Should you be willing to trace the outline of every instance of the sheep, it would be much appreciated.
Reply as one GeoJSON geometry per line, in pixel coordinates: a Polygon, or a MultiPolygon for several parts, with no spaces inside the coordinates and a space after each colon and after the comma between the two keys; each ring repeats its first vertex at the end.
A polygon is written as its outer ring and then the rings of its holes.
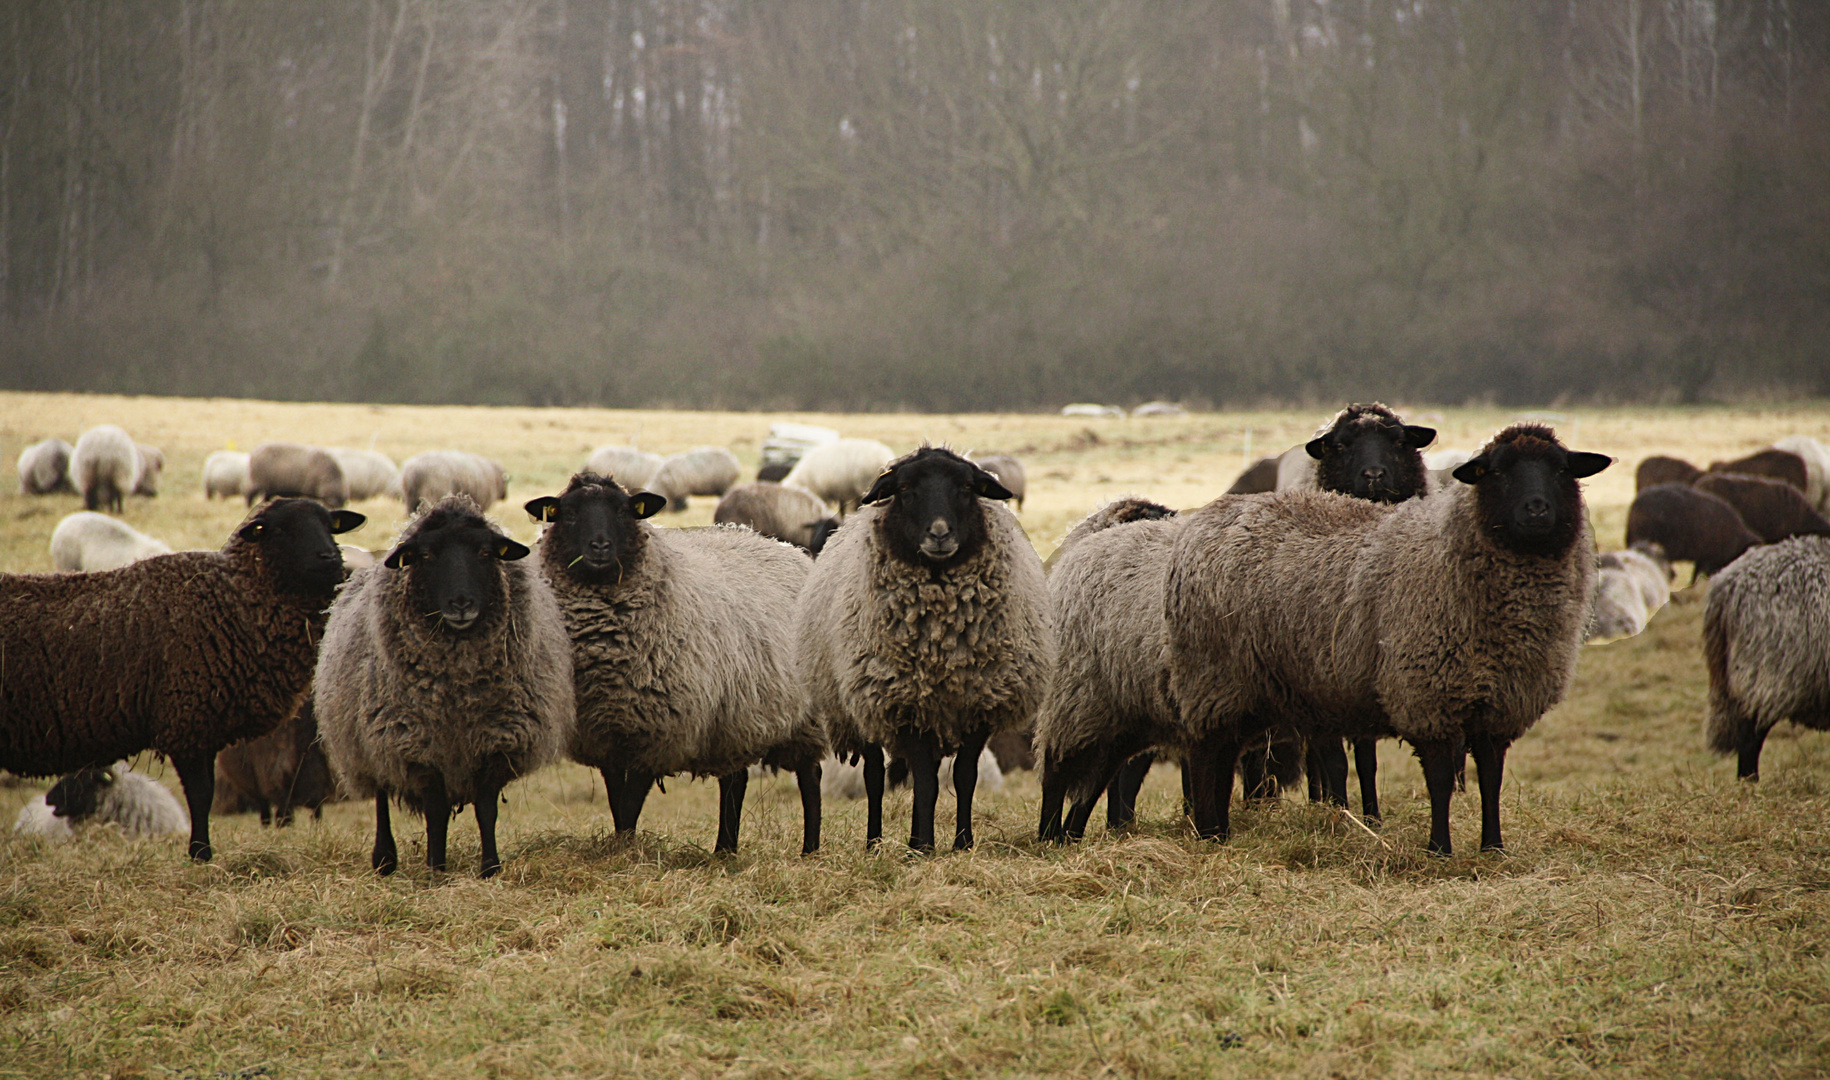
{"type": "Polygon", "coordinates": [[[499,463],[479,455],[454,450],[427,451],[408,459],[401,467],[402,498],[410,515],[452,494],[464,494],[482,510],[507,497],[506,472],[499,463]]]}
{"type": "Polygon", "coordinates": [[[974,459],[979,466],[996,477],[1003,486],[1012,493],[1013,499],[1020,513],[1026,494],[1026,474],[1024,468],[1019,460],[1009,454],[993,454],[974,459]]]}
{"type": "Polygon", "coordinates": [[[776,462],[762,464],[758,469],[756,478],[757,482],[771,482],[778,483],[785,479],[792,469],[792,464],[784,462],[776,462]]]}
{"type": "Polygon", "coordinates": [[[1718,754],[1737,754],[1737,778],[1757,782],[1760,752],[1768,732],[1782,719],[1817,730],[1830,730],[1830,626],[1830,538],[1810,536],[1790,539],[1749,552],[1712,578],[1704,619],[1704,651],[1709,683],[1705,728],[1708,746],[1718,754]]]}
{"type": "Polygon", "coordinates": [[[28,445],[21,453],[17,462],[20,494],[39,495],[75,491],[69,472],[73,447],[62,439],[50,438],[28,445]]]}
{"type": "Polygon", "coordinates": [[[125,760],[106,767],[87,767],[63,776],[47,791],[23,807],[15,823],[15,832],[39,835],[57,843],[75,838],[74,826],[113,824],[129,837],[186,833],[191,825],[182,806],[168,788],[144,774],[130,771],[125,760]]]}
{"type": "Polygon", "coordinates": [[[250,454],[231,450],[212,452],[203,463],[202,476],[206,498],[229,498],[242,495],[250,485],[250,454]]]}
{"type": "Polygon", "coordinates": [[[347,496],[350,502],[384,496],[398,499],[402,494],[399,468],[388,456],[375,450],[330,447],[325,450],[336,460],[347,484],[347,496]]]}
{"type": "Polygon", "coordinates": [[[719,500],[713,516],[714,524],[745,525],[761,535],[792,544],[805,550],[817,552],[816,540],[823,542],[838,524],[824,503],[805,490],[774,483],[758,482],[734,487],[719,500]]]}
{"type": "Polygon", "coordinates": [[[741,467],[734,455],[724,447],[702,446],[666,457],[645,484],[647,489],[666,498],[668,510],[678,512],[687,509],[689,495],[721,496],[737,483],[741,473],[741,467]]]}
{"type": "Polygon", "coordinates": [[[1643,460],[1635,470],[1635,494],[1651,487],[1667,484],[1691,484],[1704,471],[1681,459],[1655,454],[1643,460]]]}
{"type": "Polygon", "coordinates": [[[803,715],[791,621],[811,560],[792,546],[732,526],[690,531],[656,528],[643,520],[663,508],[661,496],[646,492],[631,495],[608,478],[586,473],[574,476],[562,494],[527,502],[528,514],[548,524],[539,542],[539,564],[559,601],[570,635],[579,721],[569,755],[603,774],[616,831],[634,831],[648,792],[658,778],[680,773],[720,779],[720,810],[715,852],[735,851],[749,765],[759,763],[795,771],[804,807],[803,853],[818,850],[820,826],[820,761],[827,751],[823,730],[803,715]]]}
{"type": "Polygon", "coordinates": [[[1045,562],[1045,570],[1052,572],[1055,565],[1069,550],[1085,537],[1117,525],[1136,521],[1159,520],[1176,516],[1177,511],[1138,496],[1122,496],[1100,507],[1072,527],[1045,562]]]}
{"type": "Polygon", "coordinates": [[[1786,482],[1755,475],[1711,472],[1699,477],[1693,484],[1694,489],[1717,496],[1732,505],[1750,530],[1768,543],[1793,536],[1830,533],[1830,521],[1813,508],[1802,490],[1786,482]]]}
{"type": "Polygon", "coordinates": [[[215,813],[235,812],[233,808],[245,805],[259,813],[261,825],[289,826],[297,806],[311,810],[315,819],[322,816],[322,805],[336,794],[326,755],[319,743],[313,698],[307,697],[295,716],[264,736],[227,747],[218,754],[215,763],[216,798],[212,806],[215,813]]]}
{"type": "Polygon", "coordinates": [[[337,459],[322,448],[287,442],[269,442],[258,445],[250,454],[248,484],[243,493],[248,506],[272,497],[302,497],[316,500],[333,509],[343,507],[349,499],[349,486],[337,459]]]}
{"type": "Polygon", "coordinates": [[[1642,543],[1639,547],[1598,555],[1591,624],[1586,634],[1586,641],[1603,641],[1636,635],[1644,629],[1653,615],[1668,602],[1671,567],[1659,545],[1642,543]]]}
{"type": "Polygon", "coordinates": [[[996,501],[1011,496],[995,477],[949,449],[925,446],[892,462],[861,497],[862,506],[834,535],[802,590],[795,619],[808,716],[823,726],[838,756],[863,755],[870,798],[866,845],[882,839],[882,771],[876,749],[888,748],[909,763],[914,789],[910,847],[932,852],[939,759],[957,751],[954,778],[958,799],[954,850],[972,847],[971,806],[978,757],[990,734],[1026,727],[1039,705],[1053,665],[1054,640],[1042,563],[1010,510],[996,501]]]}
{"type": "Polygon", "coordinates": [[[313,691],[323,747],[342,789],[354,797],[375,799],[376,834],[370,865],[383,876],[398,869],[398,856],[388,808],[391,797],[426,820],[426,863],[434,872],[446,869],[448,828],[454,811],[473,804],[481,841],[480,877],[492,877],[502,869],[495,834],[499,795],[506,784],[560,758],[574,731],[574,709],[571,646],[558,605],[541,573],[522,561],[531,550],[500,533],[467,496],[452,494],[412,519],[380,566],[354,573],[338,595],[326,625],[313,691]]]}
{"type": "Polygon", "coordinates": [[[1805,465],[1807,474],[1806,495],[1818,511],[1830,518],[1830,448],[1813,438],[1806,436],[1789,436],[1775,441],[1774,448],[1788,451],[1797,455],[1805,465]]]}
{"type": "MultiPolygon", "coordinates": [[[[835,757],[829,757],[821,763],[820,791],[823,799],[840,798],[855,802],[868,796],[862,760],[842,761],[835,757]]],[[[1000,760],[988,744],[978,758],[975,791],[997,792],[1003,789],[1005,772],[1000,760]]],[[[955,756],[950,755],[941,759],[938,770],[940,789],[943,795],[958,796],[952,781],[955,756]]],[[[886,787],[895,787],[907,782],[906,768],[901,781],[886,778],[886,787]]],[[[898,762],[884,761],[887,778],[892,775],[898,762]]],[[[879,750],[879,760],[883,761],[884,754],[879,750]]]]}
{"type": "Polygon", "coordinates": [[[85,508],[92,511],[105,507],[111,512],[120,514],[124,497],[134,489],[141,471],[139,453],[133,441],[124,430],[114,425],[100,425],[83,432],[73,449],[70,464],[70,476],[75,487],[83,495],[85,508]]]}
{"type": "Polygon", "coordinates": [[[343,573],[333,536],[361,525],[363,515],[284,498],[251,512],[219,552],[190,551],[153,557],[116,570],[90,574],[0,575],[0,767],[24,775],[55,775],[157,749],[173,761],[183,786],[191,819],[190,855],[201,861],[212,857],[208,826],[216,754],[228,744],[264,734],[296,713],[308,687],[328,604],[343,573]]]}
{"type": "Polygon", "coordinates": [[[157,447],[136,443],[135,447],[139,462],[132,493],[140,496],[157,497],[157,484],[165,463],[163,452],[157,447]]]}
{"type": "Polygon", "coordinates": [[[1671,559],[1693,562],[1692,584],[1699,575],[1714,575],[1748,549],[1764,541],[1747,527],[1733,506],[1717,496],[1684,484],[1671,483],[1651,486],[1637,493],[1629,508],[1625,538],[1628,547],[1647,542],[1659,544],[1671,559]]]}
{"type": "Polygon", "coordinates": [[[1473,457],[1473,452],[1457,448],[1443,448],[1423,455],[1426,472],[1426,494],[1433,494],[1454,483],[1451,475],[1454,469],[1473,457]]]}
{"type": "Polygon", "coordinates": [[[1280,456],[1271,456],[1262,458],[1239,474],[1231,486],[1226,490],[1225,494],[1245,494],[1270,492],[1275,490],[1279,468],[1280,456]]]}
{"type": "Polygon", "coordinates": [[[1802,493],[1808,491],[1808,469],[1800,455],[1781,449],[1765,449],[1732,461],[1712,462],[1706,473],[1765,477],[1786,483],[1802,493]]]}
{"type": "Polygon", "coordinates": [[[50,541],[50,552],[54,570],[62,572],[112,570],[149,557],[170,553],[172,549],[162,541],[142,533],[107,515],[90,511],[81,511],[65,516],[54,529],[50,541]]]}
{"type": "Polygon", "coordinates": [[[1453,473],[1458,485],[1434,496],[1387,506],[1325,492],[1221,499],[1185,516],[1176,537],[1163,598],[1169,693],[1177,707],[1199,834],[1220,840],[1228,836],[1231,775],[1240,746],[1280,722],[1296,722],[1310,735],[1400,737],[1411,743],[1422,763],[1432,808],[1431,853],[1450,855],[1449,805],[1465,742],[1477,763],[1482,803],[1482,850],[1503,848],[1498,803],[1506,748],[1565,694],[1574,672],[1595,571],[1592,538],[1579,482],[1611,464],[1605,455],[1567,450],[1542,424],[1509,426],[1453,473]]]}
{"type": "Polygon", "coordinates": [[[874,440],[848,438],[811,448],[781,482],[806,489],[824,501],[838,506],[841,516],[859,507],[861,496],[896,455],[888,446],[874,440]]]}
{"type": "Polygon", "coordinates": [[[641,451],[631,446],[607,445],[594,450],[585,464],[583,472],[612,478],[630,492],[643,490],[665,460],[660,455],[641,451]]]}
{"type": "Polygon", "coordinates": [[[1153,401],[1143,403],[1133,408],[1129,414],[1134,418],[1177,417],[1186,415],[1187,410],[1182,406],[1174,403],[1163,401],[1153,401]]]}

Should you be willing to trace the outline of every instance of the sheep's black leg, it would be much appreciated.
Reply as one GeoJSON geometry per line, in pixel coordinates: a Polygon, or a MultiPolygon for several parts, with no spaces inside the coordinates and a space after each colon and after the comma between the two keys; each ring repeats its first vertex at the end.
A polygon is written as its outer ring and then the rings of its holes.
{"type": "Polygon", "coordinates": [[[1483,731],[1470,737],[1469,744],[1475,760],[1482,807],[1482,836],[1481,847],[1483,851],[1503,851],[1500,824],[1500,796],[1505,758],[1509,744],[1495,739],[1483,731]]]}
{"type": "MultiPolygon", "coordinates": [[[[423,805],[427,831],[427,864],[432,870],[442,872],[447,869],[448,834],[452,813],[449,799],[442,776],[435,771],[428,773],[424,784],[423,805]]],[[[481,809],[479,803],[479,822],[481,819],[481,809]]]]}
{"type": "Polygon", "coordinates": [[[376,793],[376,835],[371,857],[372,868],[383,876],[394,874],[398,866],[398,856],[394,837],[392,833],[388,792],[383,790],[376,793]]]}
{"type": "Polygon", "coordinates": [[[1309,740],[1305,752],[1305,769],[1309,802],[1321,802],[1323,798],[1323,779],[1324,771],[1319,740],[1309,740]]]}
{"type": "Polygon", "coordinates": [[[624,822],[624,806],[626,779],[625,770],[606,766],[599,769],[605,783],[608,802],[616,832],[620,833],[633,829],[633,822],[626,826],[624,822]]]}
{"type": "Polygon", "coordinates": [[[1370,738],[1353,739],[1355,769],[1357,773],[1362,797],[1362,817],[1369,823],[1378,822],[1380,818],[1377,789],[1377,740],[1370,738]]]}
{"type": "Polygon", "coordinates": [[[1041,768],[1042,782],[1042,799],[1037,838],[1039,842],[1063,841],[1062,811],[1068,781],[1057,763],[1045,755],[1041,768]]]}
{"type": "Polygon", "coordinates": [[[645,771],[630,769],[624,776],[621,804],[624,810],[617,817],[617,828],[619,832],[632,832],[636,829],[640,814],[650,791],[654,787],[655,777],[645,771]]]}
{"type": "Polygon", "coordinates": [[[1122,762],[1106,790],[1109,831],[1117,831],[1128,827],[1135,819],[1137,798],[1144,780],[1155,760],[1155,751],[1145,751],[1122,762]]]}
{"type": "Polygon", "coordinates": [[[476,783],[476,799],[474,810],[479,832],[481,850],[479,876],[486,879],[501,873],[502,865],[497,846],[496,832],[502,783],[493,778],[479,777],[476,783]]]}
{"type": "Polygon", "coordinates": [[[1347,807],[1346,778],[1348,765],[1345,742],[1338,737],[1310,739],[1310,763],[1319,774],[1319,778],[1312,776],[1312,787],[1318,779],[1322,797],[1311,801],[1324,801],[1342,807],[1347,807]]]}
{"type": "Polygon", "coordinates": [[[1737,723],[1736,736],[1738,752],[1737,779],[1758,782],[1758,767],[1764,741],[1770,729],[1762,729],[1754,717],[1744,717],[1737,723]]]}
{"type": "Polygon", "coordinates": [[[1112,791],[1120,788],[1125,768],[1136,757],[1120,754],[1107,754],[1089,795],[1073,804],[1067,816],[1064,830],[1066,839],[1076,841],[1084,837],[1092,813],[1102,791],[1106,793],[1110,812],[1112,791]]]}
{"type": "Polygon", "coordinates": [[[934,849],[934,821],[938,790],[938,749],[932,737],[924,733],[908,732],[899,739],[898,754],[908,762],[913,792],[911,828],[909,846],[916,851],[931,853],[934,849]]]}
{"type": "Polygon", "coordinates": [[[263,800],[259,802],[259,819],[262,826],[269,826],[273,824],[273,815],[272,806],[263,800]]]}
{"type": "Polygon", "coordinates": [[[1184,758],[1193,800],[1193,815],[1198,835],[1204,839],[1226,840],[1230,833],[1230,803],[1233,775],[1237,767],[1240,744],[1239,737],[1221,733],[1210,733],[1190,748],[1184,758]]]}
{"type": "Polygon", "coordinates": [[[1421,763],[1431,803],[1432,825],[1428,851],[1432,854],[1446,857],[1452,854],[1449,827],[1449,809],[1454,787],[1454,776],[1457,765],[1464,759],[1462,741],[1459,737],[1454,739],[1423,742],[1415,744],[1415,751],[1421,763]]]}
{"type": "Polygon", "coordinates": [[[1242,752],[1238,769],[1242,788],[1242,797],[1248,800],[1258,800],[1276,798],[1276,792],[1269,780],[1268,759],[1272,747],[1268,744],[1263,747],[1253,747],[1242,752]]]}
{"type": "Polygon", "coordinates": [[[719,778],[720,794],[719,823],[714,853],[736,852],[742,808],[748,780],[748,768],[740,768],[719,778]]]}
{"type": "Polygon", "coordinates": [[[1193,780],[1185,756],[1179,765],[1180,775],[1180,784],[1182,796],[1182,817],[1193,819],[1195,802],[1193,780]]]}
{"type": "Polygon", "coordinates": [[[813,854],[819,849],[822,819],[821,786],[822,767],[816,758],[797,766],[795,770],[803,811],[803,855],[813,854]]]}
{"type": "Polygon", "coordinates": [[[862,767],[867,797],[867,850],[877,847],[881,843],[883,831],[883,799],[885,784],[885,770],[883,750],[875,744],[867,744],[862,755],[862,767]]]}
{"type": "Polygon", "coordinates": [[[956,799],[956,832],[953,844],[954,851],[970,850],[974,844],[972,825],[973,800],[978,776],[978,763],[989,735],[988,731],[981,729],[968,735],[957,750],[954,759],[954,787],[956,799]]]}
{"type": "Polygon", "coordinates": [[[213,802],[215,779],[213,754],[172,758],[185,795],[191,820],[190,857],[200,861],[209,861],[213,854],[209,832],[209,814],[213,802]]]}

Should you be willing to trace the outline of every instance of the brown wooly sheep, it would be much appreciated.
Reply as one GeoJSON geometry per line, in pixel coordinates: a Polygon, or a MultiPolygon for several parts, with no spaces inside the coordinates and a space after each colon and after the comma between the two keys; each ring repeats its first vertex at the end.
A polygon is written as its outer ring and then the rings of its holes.
{"type": "Polygon", "coordinates": [[[1635,493],[1663,484],[1690,484],[1704,472],[1690,463],[1674,457],[1655,455],[1643,460],[1635,470],[1635,493]]]}
{"type": "Polygon", "coordinates": [[[341,467],[335,457],[322,448],[287,442],[268,442],[258,446],[250,453],[248,486],[243,493],[249,506],[266,498],[299,497],[314,499],[332,508],[341,507],[348,502],[349,489],[341,467]]]}
{"type": "Polygon", "coordinates": [[[715,524],[743,525],[764,536],[789,543],[804,550],[817,553],[816,541],[824,541],[839,524],[827,506],[812,494],[801,489],[770,482],[756,482],[735,486],[721,498],[715,509],[713,519],[715,524]]]}
{"type": "Polygon", "coordinates": [[[216,797],[213,809],[215,813],[259,812],[261,825],[290,826],[296,807],[308,808],[316,819],[322,816],[321,806],[335,796],[335,785],[318,736],[313,700],[308,697],[295,717],[264,736],[225,748],[216,756],[216,797]]]}
{"type": "Polygon", "coordinates": [[[1811,506],[1802,491],[1786,482],[1759,476],[1710,472],[1700,477],[1692,484],[1695,489],[1717,496],[1732,505],[1750,530],[1768,543],[1798,535],[1820,535],[1830,533],[1830,523],[1811,506]]]}
{"type": "Polygon", "coordinates": [[[361,525],[363,515],[326,509],[308,500],[284,499],[251,512],[219,552],[187,551],[147,559],[116,570],[95,573],[0,576],[0,767],[25,775],[55,775],[119,760],[151,748],[173,759],[190,808],[192,858],[211,858],[208,819],[213,796],[215,756],[230,743],[263,735],[295,714],[309,686],[328,607],[343,572],[333,535],[361,525]]]}
{"type": "Polygon", "coordinates": [[[1730,461],[1712,462],[1707,472],[1767,477],[1788,484],[1802,493],[1808,491],[1808,471],[1802,456],[1789,451],[1770,448],[1730,461]]]}
{"type": "Polygon", "coordinates": [[[1224,494],[1242,494],[1267,493],[1276,490],[1279,460],[1278,456],[1263,457],[1241,473],[1224,494]]]}
{"type": "Polygon", "coordinates": [[[1685,484],[1660,484],[1638,492],[1629,508],[1625,540],[1628,548],[1643,543],[1657,543],[1671,560],[1693,562],[1692,584],[1699,575],[1713,575],[1763,539],[1749,529],[1733,506],[1718,496],[1685,484]]]}
{"type": "Polygon", "coordinates": [[[1474,458],[1453,470],[1458,484],[1430,497],[1387,506],[1327,493],[1280,493],[1275,497],[1223,498],[1182,518],[1165,592],[1169,690],[1180,712],[1198,832],[1213,839],[1227,836],[1232,773],[1240,747],[1278,723],[1294,723],[1308,735],[1400,737],[1412,744],[1423,765],[1432,805],[1431,852],[1450,854],[1448,809],[1465,744],[1477,763],[1482,800],[1482,849],[1501,848],[1498,801],[1506,749],[1563,696],[1571,679],[1586,624],[1596,561],[1579,482],[1610,464],[1604,455],[1568,451],[1544,425],[1518,424],[1503,430],[1474,458]]]}

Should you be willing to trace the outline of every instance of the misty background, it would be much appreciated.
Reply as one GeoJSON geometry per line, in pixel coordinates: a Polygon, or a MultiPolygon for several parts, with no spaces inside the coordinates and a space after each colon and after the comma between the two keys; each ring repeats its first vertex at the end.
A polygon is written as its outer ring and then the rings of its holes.
{"type": "Polygon", "coordinates": [[[9,0],[0,16],[0,382],[8,388],[364,401],[839,409],[999,410],[1168,398],[1218,406],[1383,397],[1456,403],[1694,401],[1830,394],[1830,5],[1791,0],[766,0],[144,0],[9,0]]]}

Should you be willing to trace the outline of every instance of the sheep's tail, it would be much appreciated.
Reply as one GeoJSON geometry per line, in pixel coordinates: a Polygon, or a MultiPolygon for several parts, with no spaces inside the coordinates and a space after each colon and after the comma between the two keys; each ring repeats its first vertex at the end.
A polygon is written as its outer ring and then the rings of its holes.
{"type": "Polygon", "coordinates": [[[1703,633],[1704,654],[1709,684],[1706,717],[1706,736],[1709,747],[1718,754],[1727,755],[1738,750],[1738,730],[1743,714],[1730,693],[1728,663],[1729,645],[1726,629],[1726,602],[1718,609],[1717,600],[1726,600],[1725,591],[1712,588],[1710,607],[1706,614],[1703,633]]]}

